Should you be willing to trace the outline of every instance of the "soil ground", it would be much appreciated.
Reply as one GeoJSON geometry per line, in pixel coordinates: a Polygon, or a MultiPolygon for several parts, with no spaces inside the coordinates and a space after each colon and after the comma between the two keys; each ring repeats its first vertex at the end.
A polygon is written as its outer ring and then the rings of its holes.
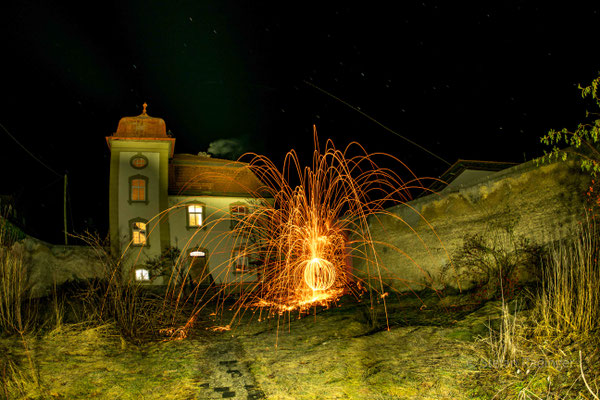
{"type": "Polygon", "coordinates": [[[469,304],[465,299],[446,297],[441,301],[432,295],[419,300],[412,294],[388,299],[386,314],[381,303],[375,307],[378,316],[373,318],[369,304],[345,297],[335,307],[298,318],[297,313],[259,322],[258,315],[248,311],[241,321],[228,331],[212,331],[211,327],[227,325],[229,311],[219,317],[203,315],[193,332],[185,340],[156,342],[136,346],[124,341],[110,325],[88,328],[75,325],[65,325],[48,333],[34,337],[0,339],[0,352],[5,358],[3,377],[7,374],[6,364],[20,377],[18,385],[3,385],[0,394],[12,398],[83,399],[95,398],[108,399],[292,399],[489,399],[502,390],[503,383],[494,376],[490,367],[482,362],[480,337],[488,334],[488,324],[499,317],[499,303],[469,304]]]}

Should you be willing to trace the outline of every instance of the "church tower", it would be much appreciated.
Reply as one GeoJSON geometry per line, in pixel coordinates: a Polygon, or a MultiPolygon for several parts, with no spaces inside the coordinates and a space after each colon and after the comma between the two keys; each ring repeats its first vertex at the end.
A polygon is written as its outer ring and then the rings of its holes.
{"type": "Polygon", "coordinates": [[[160,213],[168,208],[168,183],[169,161],[173,156],[175,140],[166,133],[166,126],[163,119],[150,117],[146,112],[147,104],[144,102],[142,115],[132,117],[125,117],[120,120],[116,132],[111,136],[105,137],[111,153],[109,193],[109,217],[111,248],[113,254],[119,256],[125,251],[130,255],[127,262],[130,266],[147,261],[147,257],[159,255],[163,249],[169,246],[170,238],[168,218],[160,213]]]}

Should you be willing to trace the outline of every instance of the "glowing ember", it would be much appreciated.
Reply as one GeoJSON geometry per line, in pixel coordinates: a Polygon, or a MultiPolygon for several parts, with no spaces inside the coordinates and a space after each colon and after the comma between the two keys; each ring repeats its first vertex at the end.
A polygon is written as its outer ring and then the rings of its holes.
{"type": "Polygon", "coordinates": [[[224,325],[226,326],[214,326],[210,328],[206,328],[216,332],[220,332],[227,331],[231,330],[231,327],[228,325],[224,325]]]}
{"type": "Polygon", "coordinates": [[[289,299],[285,302],[281,301],[274,301],[272,302],[262,299],[252,305],[255,307],[266,308],[275,311],[276,314],[280,315],[284,313],[299,309],[300,310],[304,310],[315,305],[327,307],[331,302],[339,298],[343,293],[344,289],[321,291],[312,291],[311,294],[304,297],[300,297],[289,299]]]}

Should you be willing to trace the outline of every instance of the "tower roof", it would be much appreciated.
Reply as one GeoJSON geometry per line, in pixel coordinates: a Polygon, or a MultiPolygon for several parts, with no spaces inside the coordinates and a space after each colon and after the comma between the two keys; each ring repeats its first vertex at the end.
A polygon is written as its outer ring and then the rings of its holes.
{"type": "Polygon", "coordinates": [[[149,116],[146,112],[147,104],[143,103],[143,112],[139,116],[129,117],[124,117],[120,120],[116,131],[113,136],[120,137],[145,138],[165,138],[169,137],[166,132],[166,126],[165,121],[161,118],[156,118],[149,116]]]}

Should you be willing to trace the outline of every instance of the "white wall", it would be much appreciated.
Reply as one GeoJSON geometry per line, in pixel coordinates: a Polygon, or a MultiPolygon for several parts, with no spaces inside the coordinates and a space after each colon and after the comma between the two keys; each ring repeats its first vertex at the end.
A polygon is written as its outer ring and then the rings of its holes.
{"type": "Polygon", "coordinates": [[[169,196],[169,213],[170,237],[171,245],[179,248],[183,253],[187,254],[199,247],[208,251],[208,268],[216,284],[256,281],[256,274],[233,274],[229,264],[233,248],[241,243],[236,243],[230,232],[229,208],[231,204],[243,202],[249,205],[251,199],[239,197],[195,196],[169,196]],[[204,205],[204,226],[200,229],[187,229],[186,205],[190,203],[199,203],[204,205]]]}
{"type": "Polygon", "coordinates": [[[134,218],[143,218],[149,221],[148,230],[147,245],[143,247],[129,247],[127,254],[127,264],[132,265],[144,263],[149,258],[160,254],[161,250],[160,241],[160,233],[158,221],[160,211],[159,202],[159,152],[141,151],[124,151],[120,153],[118,199],[119,231],[121,242],[121,249],[125,249],[131,241],[129,221],[134,218]],[[148,177],[147,195],[148,203],[129,203],[129,178],[135,175],[142,175],[148,177]],[[148,165],[142,169],[133,168],[130,164],[130,158],[140,153],[148,159],[148,165]]]}

